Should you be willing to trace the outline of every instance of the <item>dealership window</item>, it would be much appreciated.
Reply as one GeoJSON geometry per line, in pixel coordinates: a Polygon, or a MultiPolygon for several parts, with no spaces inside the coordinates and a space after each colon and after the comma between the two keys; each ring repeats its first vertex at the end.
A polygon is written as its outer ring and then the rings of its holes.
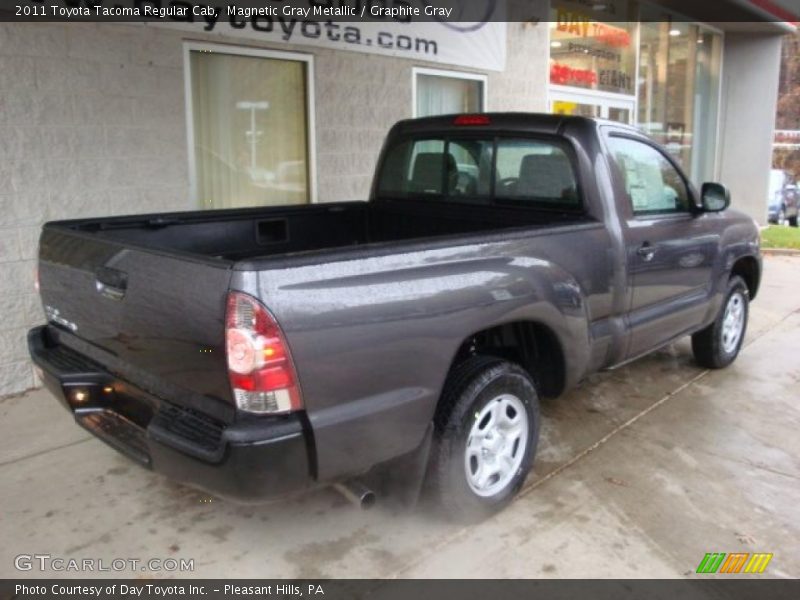
{"type": "Polygon", "coordinates": [[[486,98],[487,78],[483,75],[428,69],[416,68],[413,70],[414,106],[414,117],[423,117],[447,114],[484,112],[486,108],[486,98]]]}
{"type": "Polygon", "coordinates": [[[592,4],[577,2],[553,2],[551,6],[550,37],[550,80],[551,84],[625,95],[635,94],[636,38],[635,7],[633,3],[619,0],[592,4]]]}
{"type": "Polygon", "coordinates": [[[639,103],[638,122],[651,136],[664,145],[697,182],[713,179],[715,171],[715,151],[719,103],[722,44],[721,35],[699,25],[681,22],[671,22],[668,16],[649,12],[655,9],[645,8],[643,15],[651,19],[659,18],[660,22],[646,22],[641,24],[641,41],[639,103]]]}
{"type": "Polygon", "coordinates": [[[187,64],[187,87],[190,140],[192,191],[197,207],[211,209],[306,203],[312,201],[313,153],[311,114],[309,107],[311,58],[305,55],[232,48],[226,46],[188,44],[186,48],[187,64]]]}
{"type": "Polygon", "coordinates": [[[552,113],[602,118],[630,124],[635,117],[635,100],[637,44],[636,4],[624,0],[593,3],[561,1],[552,3],[550,22],[550,108],[552,113]]]}
{"type": "Polygon", "coordinates": [[[657,6],[628,0],[555,0],[551,6],[550,39],[550,108],[553,113],[598,117],[638,125],[668,149],[670,153],[697,183],[715,178],[722,49],[722,35],[704,25],[686,22],[657,6]]]}

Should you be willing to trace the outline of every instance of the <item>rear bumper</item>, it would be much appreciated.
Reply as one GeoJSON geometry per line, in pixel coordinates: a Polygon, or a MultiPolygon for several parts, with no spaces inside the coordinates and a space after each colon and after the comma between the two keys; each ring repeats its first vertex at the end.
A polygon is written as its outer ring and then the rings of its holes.
{"type": "Polygon", "coordinates": [[[309,487],[314,482],[310,472],[309,447],[303,422],[298,415],[255,419],[228,424],[217,421],[197,411],[171,403],[117,378],[94,361],[53,340],[47,326],[30,330],[28,337],[29,352],[44,384],[73,415],[77,423],[105,442],[141,465],[172,478],[221,496],[253,501],[277,497],[309,487]]]}

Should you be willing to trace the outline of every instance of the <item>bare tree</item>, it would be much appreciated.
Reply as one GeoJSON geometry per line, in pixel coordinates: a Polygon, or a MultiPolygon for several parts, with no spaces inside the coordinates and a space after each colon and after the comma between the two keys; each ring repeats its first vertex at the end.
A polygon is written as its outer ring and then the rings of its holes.
{"type": "MultiPolygon", "coordinates": [[[[780,130],[800,130],[800,35],[795,34],[786,37],[783,44],[776,124],[776,128],[780,130]]],[[[784,169],[793,174],[795,178],[800,178],[800,148],[775,148],[773,159],[773,167],[784,169]]]]}

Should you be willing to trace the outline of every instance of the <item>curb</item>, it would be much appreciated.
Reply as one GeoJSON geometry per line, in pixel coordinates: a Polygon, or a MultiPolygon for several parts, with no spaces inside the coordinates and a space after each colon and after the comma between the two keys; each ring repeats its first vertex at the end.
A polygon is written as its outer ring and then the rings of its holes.
{"type": "Polygon", "coordinates": [[[761,250],[763,255],[768,256],[772,255],[775,256],[796,256],[800,257],[800,250],[796,249],[778,248],[763,248],[762,246],[761,250]]]}

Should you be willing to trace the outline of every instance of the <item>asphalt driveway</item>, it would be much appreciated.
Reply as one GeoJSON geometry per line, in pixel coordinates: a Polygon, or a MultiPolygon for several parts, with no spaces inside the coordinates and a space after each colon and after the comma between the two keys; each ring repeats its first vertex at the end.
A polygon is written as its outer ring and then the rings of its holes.
{"type": "Polygon", "coordinates": [[[764,576],[800,578],[800,279],[800,258],[768,257],[761,294],[752,307],[747,343],[738,361],[725,371],[707,372],[694,365],[687,340],[616,371],[596,375],[563,398],[545,404],[540,452],[522,495],[504,512],[471,528],[449,524],[427,511],[405,512],[381,501],[373,511],[359,512],[332,490],[273,505],[241,506],[172,483],[133,464],[80,429],[54,399],[40,390],[0,402],[0,577],[93,575],[40,570],[18,571],[14,565],[16,555],[47,554],[54,558],[123,559],[194,559],[192,573],[129,570],[93,573],[97,576],[145,577],[164,576],[277,578],[326,577],[679,577],[692,574],[706,552],[767,552],[775,554],[764,576]]]}

